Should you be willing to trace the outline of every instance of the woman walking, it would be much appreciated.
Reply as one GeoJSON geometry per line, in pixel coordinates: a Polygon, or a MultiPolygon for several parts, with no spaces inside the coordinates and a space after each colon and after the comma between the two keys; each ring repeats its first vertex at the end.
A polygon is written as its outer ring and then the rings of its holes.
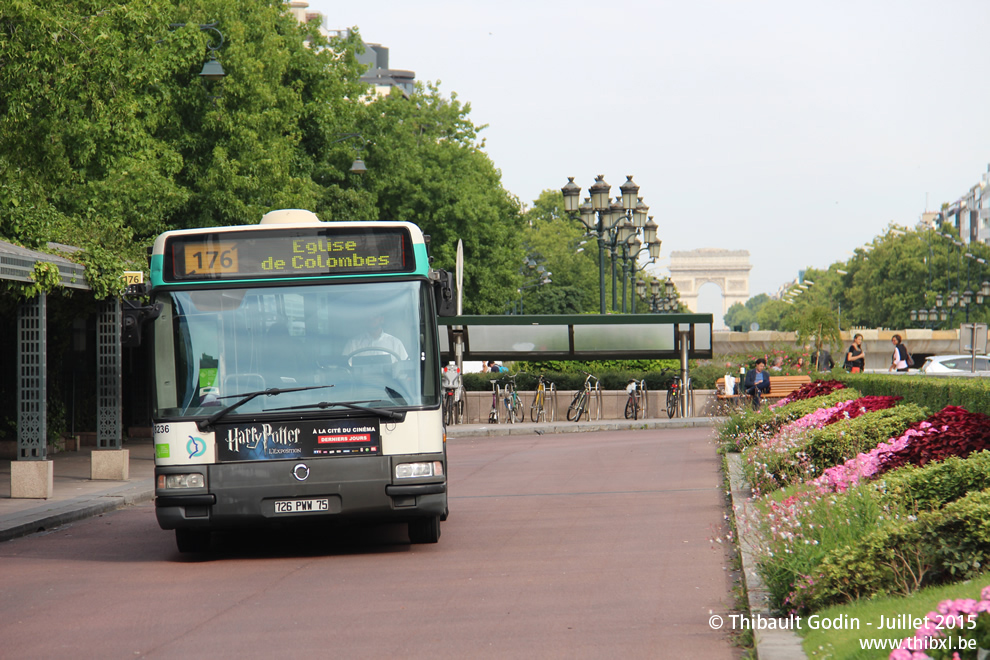
{"type": "Polygon", "coordinates": [[[907,372],[909,367],[908,362],[908,353],[907,348],[903,345],[901,336],[895,333],[891,340],[894,348],[891,365],[888,370],[889,371],[907,372]]]}

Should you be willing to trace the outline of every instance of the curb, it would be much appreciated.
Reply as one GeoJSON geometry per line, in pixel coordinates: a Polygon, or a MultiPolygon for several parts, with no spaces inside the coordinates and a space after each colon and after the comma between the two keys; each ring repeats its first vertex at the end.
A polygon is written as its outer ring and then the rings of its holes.
{"type": "MultiPolygon", "coordinates": [[[[768,592],[756,569],[756,559],[753,552],[754,544],[753,539],[746,537],[743,521],[747,518],[752,492],[743,474],[741,453],[730,453],[726,455],[728,467],[732,507],[736,523],[736,529],[751,618],[774,619],[785,624],[789,619],[776,617],[771,614],[768,604],[769,597],[768,592]]],[[[759,630],[754,628],[754,646],[758,660],[806,660],[800,636],[791,630],[785,629],[759,630]]]]}
{"type": "Polygon", "coordinates": [[[709,427],[721,418],[690,418],[685,419],[603,420],[595,420],[587,422],[567,422],[467,425],[457,425],[446,428],[447,438],[511,436],[509,435],[556,434],[624,430],[637,430],[709,427]]]}
{"type": "Polygon", "coordinates": [[[88,518],[93,517],[128,506],[150,501],[154,495],[154,479],[145,479],[106,490],[94,495],[85,495],[73,499],[39,505],[40,506],[7,516],[0,523],[0,542],[11,540],[88,518]]]}

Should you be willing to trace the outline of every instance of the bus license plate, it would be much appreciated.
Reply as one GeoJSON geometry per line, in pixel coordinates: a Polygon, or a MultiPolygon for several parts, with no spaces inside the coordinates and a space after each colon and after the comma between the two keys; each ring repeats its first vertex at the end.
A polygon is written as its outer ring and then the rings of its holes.
{"type": "Polygon", "coordinates": [[[328,498],[313,499],[279,500],[274,502],[274,510],[275,514],[289,514],[298,513],[325,512],[329,511],[329,502],[328,498]]]}

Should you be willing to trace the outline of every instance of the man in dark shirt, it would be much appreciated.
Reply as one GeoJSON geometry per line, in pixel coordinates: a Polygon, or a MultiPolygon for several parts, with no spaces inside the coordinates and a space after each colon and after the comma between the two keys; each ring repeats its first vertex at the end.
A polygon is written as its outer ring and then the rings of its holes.
{"type": "Polygon", "coordinates": [[[770,387],[769,376],[765,373],[766,363],[765,358],[760,358],[756,360],[754,368],[747,373],[744,382],[744,391],[752,397],[753,407],[757,412],[760,408],[762,395],[770,392],[770,387]]]}

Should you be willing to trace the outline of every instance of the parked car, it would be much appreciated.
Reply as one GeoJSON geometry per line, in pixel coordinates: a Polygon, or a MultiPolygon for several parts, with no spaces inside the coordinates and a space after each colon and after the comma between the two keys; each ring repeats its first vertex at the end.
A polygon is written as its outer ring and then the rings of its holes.
{"type": "Polygon", "coordinates": [[[968,373],[973,371],[980,372],[990,372],[990,357],[985,356],[957,355],[936,355],[927,358],[919,371],[923,373],[943,373],[964,372],[968,373]],[[975,358],[975,370],[973,363],[975,358]]]}

